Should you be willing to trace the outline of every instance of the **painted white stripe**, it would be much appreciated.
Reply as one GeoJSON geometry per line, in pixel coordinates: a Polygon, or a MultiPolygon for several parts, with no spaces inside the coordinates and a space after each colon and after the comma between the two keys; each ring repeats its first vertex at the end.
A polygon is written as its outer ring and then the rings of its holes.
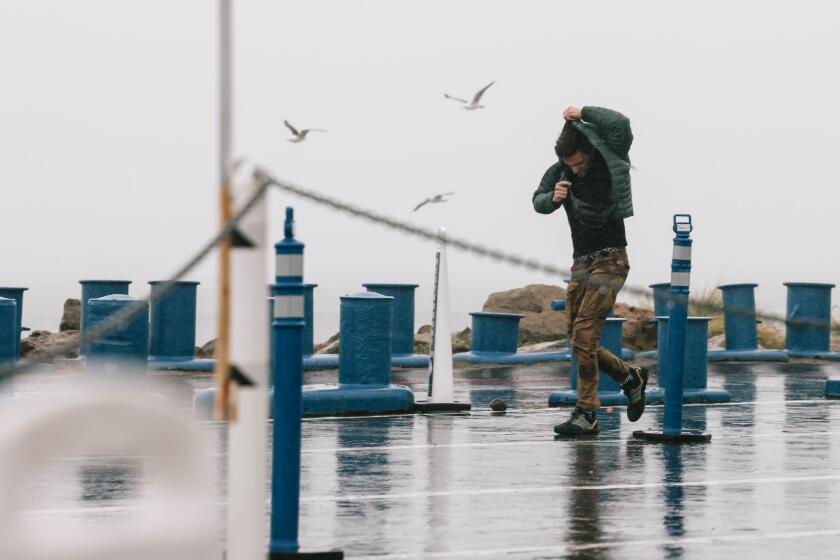
{"type": "Polygon", "coordinates": [[[672,272],[671,277],[671,285],[681,287],[688,287],[690,284],[690,272],[672,272]]]}
{"type": "MultiPolygon", "coordinates": [[[[511,447],[528,446],[557,445],[562,443],[551,438],[530,440],[479,442],[467,442],[447,444],[428,444],[344,447],[334,448],[314,448],[301,450],[303,454],[333,453],[350,453],[357,452],[364,453],[376,451],[392,451],[440,449],[511,447]]],[[[833,430],[829,431],[807,432],[781,432],[754,434],[749,433],[724,435],[713,435],[713,441],[730,440],[759,439],[777,438],[781,439],[822,437],[832,435],[840,435],[840,430],[833,430]]],[[[593,441],[574,441],[575,445],[624,445],[629,438],[622,437],[621,439],[605,439],[593,441]]]]}
{"type": "Polygon", "coordinates": [[[303,254],[277,254],[275,257],[275,276],[303,276],[303,254]]]}
{"type": "Polygon", "coordinates": [[[294,296],[274,296],[274,318],[304,318],[304,295],[296,295],[294,296]]]}
{"type": "MultiPolygon", "coordinates": [[[[833,406],[840,406],[840,399],[835,400],[823,399],[800,399],[802,400],[756,401],[744,401],[721,403],[685,403],[683,407],[704,407],[708,408],[771,405],[784,405],[817,404],[833,406]]],[[[404,414],[347,416],[327,416],[307,418],[303,418],[303,422],[321,422],[326,421],[333,422],[337,420],[346,421],[361,420],[373,418],[417,417],[416,413],[406,413],[404,414]]],[[[557,413],[570,410],[562,407],[545,407],[525,410],[509,410],[506,416],[557,413]]],[[[476,410],[467,415],[462,412],[444,413],[436,413],[435,417],[448,415],[468,418],[475,415],[490,416],[491,410],[481,411],[476,410]]],[[[227,425],[224,421],[204,420],[202,424],[217,424],[221,426],[227,425]]],[[[663,408],[665,404],[647,404],[646,408],[663,408]]],[[[614,405],[615,409],[626,408],[619,405],[614,405]]],[[[557,388],[552,386],[552,390],[557,388]]]]}
{"type": "Polygon", "coordinates": [[[750,542],[770,540],[788,540],[840,536],[840,529],[826,529],[822,530],[758,533],[737,533],[726,535],[717,534],[692,537],[609,541],[576,545],[567,545],[563,544],[534,547],[501,548],[497,547],[489,549],[467,549],[455,551],[386,554],[361,556],[351,555],[346,557],[357,560],[408,560],[416,558],[451,558],[498,557],[514,554],[537,554],[554,556],[574,552],[614,548],[637,547],[685,546],[701,544],[722,544],[740,542],[750,542]]]}
{"type": "Polygon", "coordinates": [[[301,502],[365,502],[410,500],[416,498],[434,498],[460,496],[487,496],[559,493],[571,491],[600,491],[700,487],[795,483],[840,480],[840,473],[802,477],[784,477],[689,481],[685,482],[658,482],[627,484],[593,485],[564,485],[467,489],[379,494],[326,495],[302,497],[301,502]]]}
{"type": "Polygon", "coordinates": [[[691,260],[692,248],[691,246],[687,246],[673,245],[673,251],[672,258],[680,260],[691,260]]]}

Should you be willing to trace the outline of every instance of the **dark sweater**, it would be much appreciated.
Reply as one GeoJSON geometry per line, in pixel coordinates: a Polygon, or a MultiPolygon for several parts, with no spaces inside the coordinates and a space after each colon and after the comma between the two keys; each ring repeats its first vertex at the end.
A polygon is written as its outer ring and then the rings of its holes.
{"type": "Polygon", "coordinates": [[[565,208],[570,227],[574,252],[572,257],[577,258],[607,247],[623,247],[627,245],[623,218],[608,217],[609,199],[611,184],[610,175],[604,160],[598,153],[594,152],[591,166],[588,173],[581,178],[567,172],[566,180],[572,183],[569,192],[569,196],[562,204],[565,208]],[[583,212],[582,205],[590,211],[583,212]]]}

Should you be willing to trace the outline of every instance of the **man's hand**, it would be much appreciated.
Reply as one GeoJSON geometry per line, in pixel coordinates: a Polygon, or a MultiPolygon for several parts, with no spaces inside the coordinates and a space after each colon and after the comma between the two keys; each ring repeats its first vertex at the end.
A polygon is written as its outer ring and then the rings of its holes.
{"type": "Polygon", "coordinates": [[[577,107],[570,106],[565,109],[563,115],[564,119],[568,121],[581,120],[581,109],[577,107]]]}
{"type": "Polygon", "coordinates": [[[556,204],[560,203],[567,198],[568,194],[568,190],[571,186],[571,182],[567,181],[558,181],[555,186],[552,201],[556,204]]]}

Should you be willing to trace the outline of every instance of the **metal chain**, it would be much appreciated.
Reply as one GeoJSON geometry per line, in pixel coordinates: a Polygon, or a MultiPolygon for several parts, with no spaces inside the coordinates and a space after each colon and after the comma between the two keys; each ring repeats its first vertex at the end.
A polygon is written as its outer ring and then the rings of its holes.
{"type": "MultiPolygon", "coordinates": [[[[360,207],[274,177],[264,169],[256,168],[254,172],[255,179],[262,185],[274,185],[282,190],[336,210],[428,241],[443,241],[448,245],[472,254],[500,262],[553,276],[568,281],[571,276],[570,270],[541,262],[535,259],[523,257],[453,237],[448,232],[444,239],[435,231],[425,228],[360,207]]],[[[792,319],[780,314],[756,311],[741,307],[731,307],[726,309],[729,315],[751,317],[767,321],[781,322],[788,325],[817,327],[824,328],[825,324],[818,321],[806,319],[792,319]]],[[[689,303],[704,313],[723,314],[724,306],[690,298],[689,303]]],[[[650,288],[626,284],[621,288],[625,292],[644,297],[651,297],[650,288]]],[[[595,286],[609,286],[611,282],[602,280],[596,276],[589,276],[583,283],[595,286]]],[[[667,302],[674,302],[680,300],[679,296],[664,293],[663,300],[667,302]]],[[[831,330],[840,330],[840,324],[832,323],[831,330]]]]}
{"type": "Polygon", "coordinates": [[[23,372],[40,363],[65,356],[69,352],[74,352],[91,343],[109,336],[122,328],[138,316],[146,311],[147,307],[164,297],[174,286],[176,282],[183,278],[216,248],[224,239],[230,235],[238,224],[250,211],[265,194],[270,184],[260,183],[257,189],[244,203],[231,219],[191,258],[167,280],[161,283],[156,291],[144,299],[134,302],[100,322],[89,327],[75,340],[62,344],[47,352],[40,352],[32,355],[29,359],[0,366],[0,382],[23,372]]]}

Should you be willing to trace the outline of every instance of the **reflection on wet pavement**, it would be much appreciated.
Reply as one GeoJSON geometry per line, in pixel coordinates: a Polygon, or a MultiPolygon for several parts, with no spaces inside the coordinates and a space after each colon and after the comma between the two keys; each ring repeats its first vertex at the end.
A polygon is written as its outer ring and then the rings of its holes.
{"type": "MultiPolygon", "coordinates": [[[[313,550],[340,548],[350,557],[391,558],[558,558],[581,559],[665,558],[780,558],[825,554],[840,537],[840,419],[840,402],[822,399],[824,379],[840,376],[839,366],[799,363],[791,364],[710,364],[710,386],[731,391],[733,403],[685,407],[685,427],[714,434],[708,445],[662,446],[635,441],[629,436],[634,429],[660,428],[663,409],[652,406],[637,424],[628,423],[622,409],[600,412],[601,435],[593,441],[554,441],[552,427],[570,412],[546,407],[549,392],[568,386],[568,365],[463,370],[456,373],[457,398],[473,403],[473,414],[310,419],[304,422],[300,544],[313,550]],[[493,398],[502,398],[510,406],[506,414],[494,414],[486,407],[493,398]]],[[[143,486],[144,470],[128,459],[85,460],[71,468],[45,468],[28,507],[33,515],[56,515],[57,508],[76,508],[76,515],[97,515],[96,523],[125,514],[117,506],[129,506],[143,486]]],[[[189,389],[212,384],[210,377],[167,378],[165,386],[187,407],[189,389]]],[[[395,382],[410,385],[418,394],[425,391],[425,371],[395,371],[395,382]]],[[[222,423],[205,424],[216,439],[219,456],[207,459],[224,465],[226,430],[222,423]]],[[[334,372],[309,372],[307,382],[332,381],[334,372]]]]}

